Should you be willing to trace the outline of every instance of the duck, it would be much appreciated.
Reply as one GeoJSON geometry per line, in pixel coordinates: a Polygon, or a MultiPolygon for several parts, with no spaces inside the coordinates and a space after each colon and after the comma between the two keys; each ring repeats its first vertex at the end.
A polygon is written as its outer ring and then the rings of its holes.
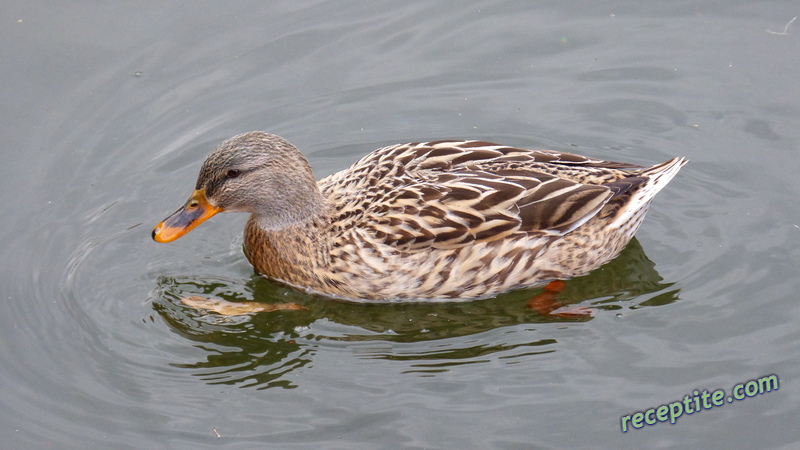
{"type": "Polygon", "coordinates": [[[583,275],[612,260],[628,243],[641,224],[653,199],[688,161],[680,156],[651,167],[598,159],[560,151],[524,149],[477,140],[441,140],[390,145],[371,152],[346,169],[317,181],[309,162],[293,144],[274,134],[255,130],[226,139],[204,160],[192,194],[183,206],[152,229],[152,239],[162,243],[174,241],[219,212],[242,212],[251,214],[244,230],[243,251],[255,271],[273,280],[312,294],[359,302],[456,301],[491,297],[512,290],[534,287],[583,275]]]}

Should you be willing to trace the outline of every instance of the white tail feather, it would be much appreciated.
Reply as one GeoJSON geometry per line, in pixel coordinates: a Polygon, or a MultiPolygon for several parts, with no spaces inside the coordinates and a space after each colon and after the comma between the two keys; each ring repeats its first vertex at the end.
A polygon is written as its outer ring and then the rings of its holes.
{"type": "Polygon", "coordinates": [[[636,192],[626,206],[609,226],[616,228],[627,226],[632,226],[632,232],[635,232],[655,195],[669,183],[688,160],[679,156],[668,161],[649,168],[641,172],[641,176],[649,177],[649,180],[640,188],[636,192]]]}

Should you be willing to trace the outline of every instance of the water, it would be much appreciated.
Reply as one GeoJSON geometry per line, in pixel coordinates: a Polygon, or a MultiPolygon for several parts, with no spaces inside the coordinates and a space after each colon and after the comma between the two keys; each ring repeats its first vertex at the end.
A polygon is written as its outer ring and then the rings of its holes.
{"type": "Polygon", "coordinates": [[[598,448],[624,447],[793,448],[798,442],[798,280],[800,221],[797,205],[800,25],[785,27],[799,12],[791,2],[674,2],[667,5],[586,2],[555,6],[525,2],[414,2],[374,2],[365,7],[334,2],[271,2],[6,5],[3,16],[0,188],[3,192],[0,357],[0,424],[5,448],[598,448]],[[637,238],[618,259],[592,274],[569,281],[560,300],[596,310],[593,319],[573,320],[544,316],[526,306],[539,290],[521,291],[482,301],[427,305],[353,305],[312,297],[256,276],[240,252],[244,215],[219,215],[176,243],[161,246],[149,240],[152,227],[186,200],[202,160],[218,141],[256,128],[284,135],[308,156],[319,178],[339,170],[378,146],[414,140],[472,138],[646,164],[686,155],[691,161],[656,199],[637,238]],[[684,399],[695,391],[726,389],[771,374],[779,376],[779,390],[622,434],[621,417],[684,399]],[[228,318],[187,308],[178,299],[186,295],[297,303],[308,309],[228,318]]]}

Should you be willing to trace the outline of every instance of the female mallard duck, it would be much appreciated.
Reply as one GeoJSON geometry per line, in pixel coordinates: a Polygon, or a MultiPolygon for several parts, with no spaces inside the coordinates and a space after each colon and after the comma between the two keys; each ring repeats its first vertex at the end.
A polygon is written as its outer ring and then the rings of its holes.
{"type": "Polygon", "coordinates": [[[255,270],[275,280],[314,292],[351,300],[391,301],[433,299],[468,299],[493,295],[513,289],[584,274],[614,258],[632,238],[655,195],[674,177],[686,159],[677,158],[649,168],[552,151],[519,149],[480,141],[454,140],[394,145],[374,151],[344,171],[329,176],[317,182],[306,158],[287,140],[265,132],[249,132],[224,141],[203,163],[194,192],[184,206],[153,229],[153,238],[159,242],[172,242],[220,211],[252,213],[245,228],[244,251],[255,270]]]}

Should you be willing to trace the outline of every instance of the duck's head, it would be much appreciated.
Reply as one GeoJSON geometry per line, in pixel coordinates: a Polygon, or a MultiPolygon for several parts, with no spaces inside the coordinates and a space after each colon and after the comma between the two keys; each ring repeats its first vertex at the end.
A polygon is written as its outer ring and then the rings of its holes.
{"type": "Polygon", "coordinates": [[[159,242],[170,242],[182,236],[204,221],[220,212],[248,212],[253,214],[262,228],[275,230],[303,222],[319,212],[323,202],[311,168],[307,160],[291,143],[276,135],[264,132],[249,132],[229,139],[220,144],[207,158],[201,168],[194,191],[188,200],[181,208],[155,227],[152,234],[153,239],[159,242]]]}

